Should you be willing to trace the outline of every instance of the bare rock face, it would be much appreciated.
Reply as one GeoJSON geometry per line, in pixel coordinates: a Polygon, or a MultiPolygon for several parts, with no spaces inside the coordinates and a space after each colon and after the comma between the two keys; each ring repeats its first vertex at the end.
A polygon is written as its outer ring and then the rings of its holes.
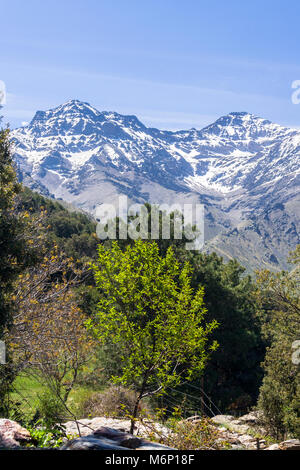
{"type": "Polygon", "coordinates": [[[13,131],[14,155],[20,178],[25,185],[47,196],[52,195],[95,215],[97,206],[106,202],[117,205],[119,195],[127,195],[131,202],[146,202],[160,204],[169,202],[196,203],[205,201],[206,249],[217,253],[226,259],[237,258],[249,270],[265,268],[270,269],[288,269],[285,259],[289,251],[299,243],[299,169],[300,131],[283,127],[245,112],[232,112],[201,130],[164,131],[147,127],[134,116],[126,116],[110,111],[99,111],[87,103],[72,100],[47,111],[38,111],[29,124],[13,131]],[[247,251],[247,262],[244,255],[247,251]]]}
{"type": "Polygon", "coordinates": [[[31,438],[29,431],[22,427],[14,421],[7,419],[0,419],[0,448],[13,448],[20,447],[20,443],[29,442],[31,438]]]}

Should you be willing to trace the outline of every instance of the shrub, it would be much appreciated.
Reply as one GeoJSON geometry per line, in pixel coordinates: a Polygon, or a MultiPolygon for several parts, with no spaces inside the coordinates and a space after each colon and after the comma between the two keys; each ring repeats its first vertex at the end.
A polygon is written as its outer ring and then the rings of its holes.
{"type": "Polygon", "coordinates": [[[65,407],[62,401],[53,393],[49,390],[45,391],[39,398],[38,414],[46,424],[48,426],[54,425],[57,423],[63,422],[66,417],[67,412],[65,407]]]}
{"type": "Polygon", "coordinates": [[[169,419],[162,425],[158,423],[164,422],[165,412],[163,409],[158,409],[154,420],[146,416],[146,419],[140,419],[146,430],[144,433],[146,438],[154,441],[158,441],[163,444],[179,450],[218,450],[230,448],[230,444],[221,439],[221,434],[208,417],[199,417],[182,419],[183,409],[179,407],[174,409],[169,419]]]}
{"type": "Polygon", "coordinates": [[[218,430],[213,426],[208,418],[202,418],[195,422],[186,420],[174,422],[171,425],[171,432],[168,436],[165,442],[168,446],[181,450],[220,450],[227,446],[226,442],[221,440],[218,430]]]}
{"type": "Polygon", "coordinates": [[[59,448],[63,443],[66,436],[64,430],[60,427],[56,425],[51,427],[51,429],[49,429],[48,425],[44,425],[43,420],[37,423],[36,422],[37,427],[27,427],[30,433],[33,443],[27,444],[26,448],[27,447],[52,448],[59,448]]]}
{"type": "Polygon", "coordinates": [[[113,385],[103,392],[98,392],[93,394],[84,401],[81,406],[81,414],[85,417],[105,416],[110,417],[127,417],[131,414],[136,398],[136,393],[133,391],[120,386],[113,385]]]}

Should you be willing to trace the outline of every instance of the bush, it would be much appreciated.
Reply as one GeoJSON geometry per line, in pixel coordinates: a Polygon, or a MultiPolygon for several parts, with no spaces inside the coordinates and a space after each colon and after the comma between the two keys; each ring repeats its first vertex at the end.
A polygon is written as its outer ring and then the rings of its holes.
{"type": "Polygon", "coordinates": [[[56,423],[60,423],[64,421],[66,417],[67,412],[62,401],[53,393],[48,390],[42,394],[39,398],[38,414],[41,418],[48,426],[55,425],[56,423]]]}
{"type": "Polygon", "coordinates": [[[227,446],[226,442],[221,440],[218,430],[213,425],[208,418],[203,418],[194,422],[185,420],[177,422],[176,421],[171,424],[171,432],[165,442],[168,446],[173,447],[179,450],[220,450],[227,446]]]}
{"type": "Polygon", "coordinates": [[[291,437],[300,438],[300,401],[299,370],[297,365],[292,364],[291,357],[291,347],[282,340],[281,344],[279,341],[273,344],[272,347],[268,348],[264,365],[266,373],[260,391],[258,406],[263,412],[264,418],[264,426],[272,437],[281,440],[291,437]]]}
{"type": "Polygon", "coordinates": [[[84,401],[81,406],[81,414],[85,417],[94,417],[98,416],[113,417],[127,417],[131,415],[136,400],[136,396],[135,392],[120,386],[115,386],[113,385],[103,392],[98,392],[93,394],[84,401]]]}
{"type": "Polygon", "coordinates": [[[140,419],[141,423],[145,426],[146,430],[145,437],[153,441],[158,441],[167,446],[180,450],[214,450],[229,449],[230,445],[221,438],[221,434],[208,417],[197,417],[185,419],[182,418],[183,413],[183,409],[180,407],[174,409],[169,419],[164,421],[165,413],[165,409],[158,409],[154,420],[146,416],[146,419],[140,419]],[[164,422],[163,427],[160,423],[164,422]]]}
{"type": "Polygon", "coordinates": [[[35,427],[26,426],[29,431],[33,442],[29,444],[25,447],[51,448],[59,448],[63,443],[65,438],[67,437],[63,429],[56,425],[54,426],[52,425],[50,430],[47,424],[45,427],[43,420],[39,421],[41,422],[37,422],[35,427]]]}

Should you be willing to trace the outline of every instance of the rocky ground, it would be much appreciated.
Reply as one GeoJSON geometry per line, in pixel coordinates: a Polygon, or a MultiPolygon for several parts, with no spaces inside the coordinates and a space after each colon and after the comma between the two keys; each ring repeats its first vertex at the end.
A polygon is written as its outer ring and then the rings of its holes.
{"type": "MultiPolygon", "coordinates": [[[[98,417],[91,419],[83,419],[77,422],[71,420],[63,425],[69,438],[60,449],[65,450],[124,450],[128,449],[145,450],[171,450],[171,448],[147,439],[150,426],[152,434],[155,427],[157,440],[171,432],[169,429],[157,423],[138,423],[133,437],[129,432],[131,421],[123,419],[98,417]]],[[[278,443],[270,444],[269,440],[262,437],[267,434],[260,424],[260,417],[258,413],[253,412],[238,418],[228,415],[219,415],[212,418],[212,425],[216,427],[219,433],[218,442],[227,442],[226,449],[241,450],[300,450],[300,439],[291,439],[278,443]]],[[[17,449],[32,441],[29,431],[22,427],[16,422],[6,419],[0,419],[0,449],[17,449]]],[[[193,423],[197,423],[201,419],[198,415],[187,419],[193,423]]]]}
{"type": "Polygon", "coordinates": [[[268,434],[261,424],[261,415],[257,412],[252,412],[239,418],[236,418],[230,415],[218,415],[211,419],[217,426],[222,435],[222,439],[231,445],[231,449],[242,450],[300,450],[300,440],[296,439],[292,439],[277,443],[270,444],[270,440],[266,437],[268,434]]]}

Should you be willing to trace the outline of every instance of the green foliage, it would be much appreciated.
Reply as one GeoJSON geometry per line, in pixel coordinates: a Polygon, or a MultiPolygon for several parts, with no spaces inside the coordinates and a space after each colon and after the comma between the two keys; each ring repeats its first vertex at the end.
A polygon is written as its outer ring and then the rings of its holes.
{"type": "MultiPolygon", "coordinates": [[[[169,247],[171,247],[179,264],[183,267],[185,262],[189,262],[192,270],[191,285],[196,290],[202,285],[204,289],[204,301],[207,311],[204,321],[208,323],[215,319],[220,324],[214,335],[220,346],[210,357],[204,376],[194,382],[197,387],[201,386],[214,401],[222,412],[235,413],[246,413],[256,402],[263,375],[261,365],[265,352],[265,343],[261,336],[260,325],[256,315],[257,308],[255,294],[255,285],[250,276],[245,275],[245,270],[235,259],[226,263],[214,253],[210,254],[185,250],[185,238],[174,240],[174,228],[173,223],[176,214],[171,214],[171,224],[170,239],[159,238],[156,242],[161,256],[165,256],[169,247]]],[[[114,366],[119,372],[119,364],[117,351],[113,352],[111,347],[107,354],[103,345],[102,351],[104,360],[109,366],[110,371],[114,366]]],[[[135,242],[131,240],[119,240],[118,244],[124,250],[128,245],[132,246],[135,242]]],[[[189,406],[195,409],[199,408],[199,400],[189,399],[189,406]]],[[[146,203],[146,207],[150,215],[151,206],[146,203]]],[[[180,391],[188,391],[187,387],[183,386],[180,391]]],[[[162,229],[162,222],[160,218],[160,234],[162,229]]],[[[106,241],[106,245],[111,246],[112,242],[106,241]]],[[[151,224],[151,217],[149,216],[149,227],[151,224]]]]}
{"type": "Polygon", "coordinates": [[[203,418],[193,422],[181,419],[176,416],[168,421],[171,432],[168,436],[168,438],[164,440],[164,443],[170,447],[180,450],[218,450],[226,448],[231,448],[229,444],[222,440],[218,431],[213,425],[208,418],[203,418]]]}
{"type": "MultiPolygon", "coordinates": [[[[170,397],[177,402],[181,400],[183,392],[188,394],[186,405],[188,409],[200,411],[203,407],[206,413],[210,413],[211,404],[204,393],[210,397],[222,413],[242,414],[248,411],[250,407],[255,406],[262,377],[261,363],[264,357],[265,346],[261,336],[260,325],[256,315],[257,307],[254,293],[255,286],[251,278],[244,274],[244,268],[235,261],[224,263],[222,258],[213,253],[211,254],[191,252],[184,250],[177,250],[176,256],[182,266],[186,260],[190,263],[192,270],[191,284],[195,289],[201,284],[204,289],[204,300],[207,311],[204,321],[209,322],[215,319],[220,325],[213,335],[220,346],[210,357],[203,374],[191,383],[196,389],[187,384],[180,387],[177,392],[170,392],[170,397]],[[204,390],[199,397],[199,393],[195,393],[195,389],[204,390]],[[201,399],[205,401],[208,408],[200,403],[201,399]]],[[[213,412],[218,412],[216,408],[213,407],[213,412]]]]}
{"type": "Polygon", "coordinates": [[[277,437],[291,436],[300,437],[300,377],[299,364],[292,361],[293,349],[293,342],[299,340],[300,327],[300,244],[291,255],[290,262],[295,265],[290,273],[284,271],[276,274],[266,271],[258,272],[258,297],[260,304],[260,317],[262,324],[262,330],[268,342],[268,347],[263,365],[265,374],[260,392],[258,406],[263,410],[266,423],[272,434],[277,437]]]}
{"type": "Polygon", "coordinates": [[[136,401],[136,394],[134,391],[121,386],[112,385],[105,390],[106,391],[93,393],[84,400],[81,406],[81,415],[85,417],[90,417],[92,418],[98,416],[117,417],[117,418],[129,416],[133,409],[136,401]]]}
{"type": "Polygon", "coordinates": [[[0,130],[0,262],[0,339],[3,334],[3,332],[9,321],[10,310],[12,307],[9,296],[11,292],[13,283],[17,276],[21,272],[34,261],[36,253],[26,244],[30,225],[25,214],[18,213],[15,208],[16,201],[16,197],[20,190],[20,186],[17,182],[16,174],[12,163],[11,146],[8,130],[0,130]]]}
{"type": "Polygon", "coordinates": [[[65,418],[67,413],[63,401],[54,393],[51,390],[47,389],[39,396],[38,410],[38,414],[42,417],[45,424],[49,427],[53,426],[57,423],[61,423],[65,418]]]}
{"type": "Polygon", "coordinates": [[[193,264],[194,270],[193,281],[195,286],[199,284],[203,285],[205,294],[204,300],[208,310],[207,322],[213,318],[217,320],[220,326],[216,332],[215,337],[220,346],[212,356],[201,384],[207,394],[212,397],[217,406],[224,412],[244,413],[256,403],[258,390],[262,377],[262,373],[260,365],[264,355],[264,344],[261,338],[260,327],[256,317],[256,300],[254,296],[254,285],[250,277],[244,275],[244,268],[235,261],[224,263],[222,259],[215,254],[208,254],[199,253],[193,257],[193,264]]]}
{"type": "Polygon", "coordinates": [[[211,450],[230,449],[230,444],[222,440],[222,435],[211,420],[205,417],[202,418],[198,417],[194,420],[184,419],[184,409],[180,406],[174,408],[166,421],[164,414],[169,411],[161,408],[156,410],[155,416],[143,413],[139,419],[145,429],[145,434],[146,438],[153,441],[157,441],[172,448],[180,450],[211,450]],[[163,427],[158,427],[156,423],[163,422],[163,427]]]}
{"type": "Polygon", "coordinates": [[[98,241],[96,235],[96,225],[92,218],[86,214],[66,209],[63,205],[56,201],[44,197],[32,191],[27,188],[23,188],[20,194],[20,201],[19,203],[20,209],[25,210],[32,215],[39,214],[42,209],[45,213],[45,217],[43,223],[47,230],[47,235],[49,246],[55,244],[66,253],[67,256],[83,261],[84,259],[95,258],[98,241]]]}
{"type": "MultiPolygon", "coordinates": [[[[26,427],[30,433],[33,443],[27,445],[26,447],[51,448],[55,449],[60,447],[63,443],[65,438],[67,437],[64,430],[61,426],[57,425],[50,425],[43,420],[38,420],[34,426],[27,425],[26,427]]],[[[74,438],[74,436],[71,437],[74,438]]]]}
{"type": "MultiPolygon", "coordinates": [[[[12,312],[14,307],[12,299],[12,292],[14,282],[20,273],[36,262],[40,255],[38,248],[39,242],[37,238],[34,242],[31,238],[35,230],[26,212],[20,213],[16,208],[17,196],[21,188],[17,181],[16,174],[13,165],[11,151],[11,143],[9,137],[9,129],[5,130],[0,130],[0,340],[2,340],[7,329],[10,325],[12,312]]],[[[5,414],[7,410],[5,405],[6,401],[5,397],[9,391],[15,376],[9,360],[9,351],[7,348],[7,364],[0,369],[0,414],[5,414]]]]}
{"type": "Polygon", "coordinates": [[[117,345],[120,362],[120,375],[114,378],[115,382],[133,386],[138,392],[135,414],[140,400],[146,396],[159,392],[164,393],[169,385],[178,385],[184,376],[187,381],[202,371],[207,358],[207,351],[216,349],[216,342],[208,346],[208,335],[218,326],[214,320],[203,326],[203,319],[206,312],[203,301],[203,289],[199,288],[195,294],[190,284],[191,269],[187,263],[182,269],[170,248],[164,258],[160,256],[157,244],[138,240],[123,252],[115,241],[112,245],[112,249],[106,250],[100,245],[98,251],[98,263],[93,265],[96,283],[102,294],[99,302],[97,315],[88,321],[87,325],[102,343],[117,345]]]}
{"type": "Polygon", "coordinates": [[[263,410],[264,416],[264,424],[272,436],[278,439],[282,439],[289,435],[293,437],[300,437],[300,384],[298,366],[294,365],[291,360],[292,351],[289,343],[285,341],[276,341],[267,349],[266,358],[263,364],[265,372],[262,387],[261,385],[258,405],[259,409],[263,410]]]}

